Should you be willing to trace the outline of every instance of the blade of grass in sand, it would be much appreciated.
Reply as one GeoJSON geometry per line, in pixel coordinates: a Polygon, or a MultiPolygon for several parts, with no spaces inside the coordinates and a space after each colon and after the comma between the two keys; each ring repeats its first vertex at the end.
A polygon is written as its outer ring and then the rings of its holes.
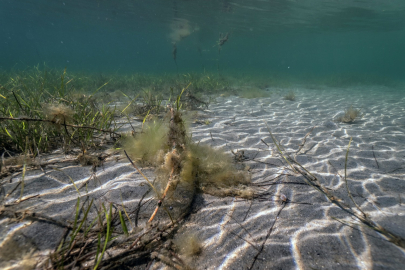
{"type": "Polygon", "coordinates": [[[95,222],[99,219],[100,216],[105,213],[104,211],[100,213],[93,219],[93,220],[90,225],[87,229],[84,234],[84,238],[86,238],[87,235],[90,230],[93,226],[95,222]]]}
{"type": "Polygon", "coordinates": [[[181,107],[180,102],[181,97],[183,93],[187,88],[188,90],[188,88],[191,84],[191,82],[190,82],[187,87],[183,88],[181,93],[179,95],[176,100],[176,105],[177,111],[179,111],[181,107]]]}
{"type": "Polygon", "coordinates": [[[143,120],[142,124],[142,128],[143,130],[144,123],[145,123],[148,116],[150,112],[150,110],[149,110],[143,120]]]}
{"type": "MultiPolygon", "coordinates": [[[[73,227],[73,231],[75,231],[76,230],[77,222],[80,211],[80,197],[78,197],[76,205],[76,211],[74,223],[73,227]]],[[[73,241],[73,238],[71,238],[71,241],[69,245],[70,247],[70,245],[73,241]]]]}
{"type": "Polygon", "coordinates": [[[56,251],[56,253],[59,253],[62,249],[64,243],[64,239],[62,239],[56,251]]]}
{"type": "Polygon", "coordinates": [[[105,83],[101,86],[95,91],[92,93],[90,97],[94,95],[102,88],[110,82],[107,82],[105,83]]]}
{"type": "Polygon", "coordinates": [[[94,199],[92,199],[89,206],[88,207],[82,220],[80,224],[76,230],[74,230],[71,238],[71,243],[70,241],[69,247],[70,247],[76,237],[78,233],[81,229],[83,225],[87,218],[87,216],[92,205],[94,199]]]}
{"type": "Polygon", "coordinates": [[[123,230],[126,236],[127,234],[128,236],[128,230],[124,219],[122,215],[120,210],[118,210],[121,224],[123,230]]]}
{"type": "Polygon", "coordinates": [[[110,209],[109,213],[106,213],[107,229],[106,235],[105,238],[104,246],[99,259],[98,260],[93,270],[96,270],[102,259],[104,254],[107,247],[108,242],[111,235],[111,223],[112,209],[112,205],[110,202],[110,209]]]}
{"type": "Polygon", "coordinates": [[[138,98],[139,94],[138,94],[135,98],[131,100],[127,106],[121,111],[121,114],[138,98]]]}
{"type": "Polygon", "coordinates": [[[122,194],[120,194],[122,206],[125,214],[127,218],[130,223],[131,227],[134,228],[134,227],[128,214],[125,208],[122,197],[122,194]]]}
{"type": "Polygon", "coordinates": [[[4,128],[9,137],[14,140],[14,139],[11,135],[7,129],[8,128],[4,128]]]}
{"type": "Polygon", "coordinates": [[[97,246],[97,250],[95,258],[95,260],[94,264],[96,265],[96,264],[98,260],[99,255],[101,247],[101,233],[98,233],[98,239],[97,246]]]}

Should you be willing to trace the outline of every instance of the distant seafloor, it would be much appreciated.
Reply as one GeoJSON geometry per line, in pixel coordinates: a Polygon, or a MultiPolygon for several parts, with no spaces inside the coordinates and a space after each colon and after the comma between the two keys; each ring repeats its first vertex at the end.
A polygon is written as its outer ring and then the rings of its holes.
{"type": "MultiPolygon", "coordinates": [[[[356,204],[376,223],[400,237],[405,238],[405,106],[405,92],[383,86],[336,88],[327,87],[310,89],[297,87],[294,91],[296,98],[294,102],[282,98],[290,90],[277,89],[271,97],[247,99],[234,96],[217,98],[207,109],[198,112],[199,117],[205,120],[191,124],[190,132],[194,141],[222,149],[231,155],[231,151],[243,153],[245,166],[249,166],[253,183],[266,182],[263,191],[269,192],[268,200],[243,200],[231,197],[222,198],[201,194],[197,195],[195,202],[199,210],[192,213],[178,233],[195,232],[203,245],[203,252],[190,262],[197,269],[245,269],[251,266],[254,258],[273,224],[272,230],[252,269],[402,269],[405,264],[405,250],[390,242],[382,235],[371,229],[327,199],[326,196],[306,183],[301,175],[295,175],[288,171],[288,166],[279,155],[267,128],[266,123],[274,136],[291,156],[297,154],[296,160],[311,172],[329,192],[341,200],[342,204],[357,211],[347,192],[345,181],[345,158],[349,142],[352,137],[347,163],[347,176],[348,188],[356,204]],[[337,122],[336,118],[351,106],[361,110],[362,117],[350,124],[337,122]],[[288,203],[283,206],[282,194],[288,199],[288,203]]],[[[19,207],[60,220],[72,220],[77,194],[67,174],[79,185],[91,177],[91,169],[72,164],[57,171],[32,171],[27,173],[25,180],[24,198],[37,194],[41,196],[21,203],[19,207]]],[[[90,182],[86,194],[100,203],[106,201],[121,204],[121,199],[128,209],[135,209],[145,188],[145,180],[136,173],[126,159],[120,161],[111,160],[98,170],[96,180],[90,182]]],[[[24,235],[27,250],[34,248],[44,254],[53,249],[63,233],[63,229],[51,224],[25,221],[14,223],[6,218],[1,220],[0,240],[11,236],[24,235]]],[[[15,176],[4,185],[5,195],[18,184],[22,176],[15,176]]],[[[155,260],[151,269],[166,269],[165,265],[155,260]]],[[[141,216],[140,222],[146,222],[149,206],[141,216]]],[[[6,199],[11,202],[19,196],[18,192],[6,199]]],[[[145,168],[147,176],[153,178],[153,171],[145,168]]],[[[141,124],[134,121],[135,128],[141,124]]]]}

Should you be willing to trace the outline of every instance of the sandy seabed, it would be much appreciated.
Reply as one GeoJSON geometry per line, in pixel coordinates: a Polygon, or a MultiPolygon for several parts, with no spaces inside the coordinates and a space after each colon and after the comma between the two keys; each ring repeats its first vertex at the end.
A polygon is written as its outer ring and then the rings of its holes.
{"type": "MultiPolygon", "coordinates": [[[[239,160],[250,168],[253,184],[266,183],[260,190],[268,194],[266,200],[244,200],[230,197],[220,198],[199,193],[194,200],[193,210],[178,233],[195,232],[203,244],[203,252],[191,262],[196,269],[249,269],[257,257],[252,269],[403,269],[405,264],[405,250],[390,242],[382,235],[364,225],[357,219],[331,202],[326,196],[306,183],[301,175],[291,173],[279,155],[265,124],[289,154],[293,157],[299,149],[296,160],[311,172],[330,193],[341,199],[345,205],[357,211],[356,207],[349,197],[344,180],[345,155],[351,136],[352,140],[347,165],[348,187],[357,205],[367,214],[370,219],[401,238],[405,237],[405,91],[376,86],[352,88],[295,89],[296,101],[283,100],[284,90],[278,90],[268,98],[245,99],[237,97],[220,97],[204,111],[199,112],[203,124],[192,124],[191,129],[193,141],[223,149],[228,153],[243,153],[239,160]],[[362,118],[349,125],[333,121],[351,105],[356,108],[361,108],[362,118]],[[302,140],[313,127],[302,148],[302,140]],[[265,239],[263,250],[256,256],[265,239]],[[287,198],[287,203],[282,202],[281,198],[287,198]]],[[[57,170],[29,171],[26,176],[23,199],[37,196],[19,203],[13,210],[34,212],[39,216],[43,215],[62,222],[73,219],[78,195],[69,177],[80,187],[87,182],[87,193],[84,187],[80,190],[83,197],[88,196],[98,202],[124,203],[128,211],[135,208],[147,188],[145,181],[125,159],[117,160],[113,157],[97,170],[96,177],[88,181],[91,175],[91,168],[69,163],[57,170]]],[[[0,242],[13,237],[20,250],[35,250],[43,254],[53,250],[63,234],[63,228],[50,223],[25,219],[19,222],[3,216],[0,220],[0,242]]],[[[21,180],[21,175],[6,178],[0,195],[3,199],[21,180]]],[[[149,203],[140,213],[139,220],[144,223],[153,211],[154,205],[149,203]]],[[[19,198],[20,188],[4,201],[9,204],[19,198]]],[[[150,269],[163,269],[168,267],[159,262],[154,262],[150,269]]],[[[153,180],[153,169],[143,168],[146,175],[153,180]]],[[[51,160],[66,157],[54,155],[43,159],[51,160]]]]}

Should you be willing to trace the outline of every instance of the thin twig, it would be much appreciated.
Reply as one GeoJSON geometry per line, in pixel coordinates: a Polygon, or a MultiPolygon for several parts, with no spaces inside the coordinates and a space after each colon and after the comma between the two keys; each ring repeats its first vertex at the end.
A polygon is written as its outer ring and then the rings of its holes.
{"type": "Polygon", "coordinates": [[[372,144],[372,149],[374,158],[378,169],[379,169],[379,165],[376,158],[374,150],[374,146],[372,144]]]}
{"type": "Polygon", "coordinates": [[[231,215],[230,214],[231,219],[235,221],[251,238],[252,236],[251,235],[244,226],[240,223],[231,215]]]}
{"type": "Polygon", "coordinates": [[[257,254],[255,256],[253,261],[251,265],[248,269],[250,270],[254,268],[253,267],[258,257],[263,250],[266,242],[268,239],[271,233],[278,218],[278,217],[283,209],[286,205],[286,203],[283,203],[282,206],[278,212],[271,227],[270,228],[266,236],[259,249],[257,254]]]}
{"type": "Polygon", "coordinates": [[[242,240],[249,244],[255,249],[258,251],[259,251],[259,248],[258,248],[252,243],[239,235],[231,231],[229,231],[230,233],[236,236],[242,240]]]}
{"type": "Polygon", "coordinates": [[[261,138],[261,142],[262,142],[269,148],[271,147],[262,139],[261,138]]]}
{"type": "MultiPolygon", "coordinates": [[[[143,205],[144,204],[141,204],[146,195],[148,194],[150,189],[146,191],[143,195],[138,203],[138,205],[135,212],[135,227],[138,227],[138,219],[140,210],[143,205]]],[[[149,201],[148,199],[147,203],[149,201]]]]}
{"type": "Polygon", "coordinates": [[[295,158],[297,156],[300,151],[301,151],[304,146],[306,142],[307,137],[308,137],[315,127],[315,125],[304,137],[301,144],[300,143],[299,148],[295,154],[295,158]]]}
{"type": "Polygon", "coordinates": [[[245,221],[249,213],[253,203],[253,200],[251,200],[251,202],[249,206],[248,210],[247,210],[245,215],[243,221],[245,221]]]}

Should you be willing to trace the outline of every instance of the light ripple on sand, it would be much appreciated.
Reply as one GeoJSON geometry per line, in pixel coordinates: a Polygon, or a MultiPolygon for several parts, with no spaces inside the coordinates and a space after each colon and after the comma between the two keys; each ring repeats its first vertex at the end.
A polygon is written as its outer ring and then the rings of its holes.
{"type": "MultiPolygon", "coordinates": [[[[193,141],[224,149],[231,155],[230,150],[244,150],[246,156],[268,163],[247,162],[253,171],[252,182],[266,181],[287,170],[269,164],[281,164],[277,150],[274,146],[264,123],[266,121],[277,140],[281,142],[287,153],[294,156],[305,135],[314,127],[297,159],[304,166],[319,177],[322,184],[353,208],[353,204],[347,195],[344,179],[344,162],[349,138],[353,137],[348,162],[348,184],[356,203],[376,221],[405,238],[405,180],[403,176],[405,165],[404,157],[405,134],[404,93],[373,87],[365,89],[296,89],[296,102],[286,101],[279,95],[275,94],[268,98],[248,100],[236,97],[219,98],[205,112],[211,124],[207,125],[193,125],[191,130],[193,141]],[[362,110],[364,117],[351,125],[334,122],[335,118],[351,105],[362,110]],[[271,148],[262,143],[262,138],[271,148]]],[[[287,176],[275,180],[278,184],[268,187],[268,200],[253,203],[246,220],[243,220],[251,202],[237,201],[232,198],[217,198],[206,195],[201,195],[205,207],[188,217],[187,230],[195,230],[205,247],[201,256],[196,259],[197,269],[239,269],[249,267],[257,251],[251,245],[230,233],[234,231],[257,246],[261,244],[280,207],[279,196],[284,193],[290,200],[312,205],[287,204],[281,212],[272,232],[255,266],[259,269],[311,269],[368,269],[381,267],[399,269],[405,264],[405,255],[403,250],[388,242],[380,235],[364,226],[347,227],[333,218],[352,223],[357,222],[339,208],[328,201],[326,197],[307,185],[283,184],[291,179],[295,182],[304,181],[298,176],[287,176]]],[[[81,189],[82,194],[104,202],[100,194],[108,195],[108,201],[121,202],[121,198],[128,210],[135,208],[148,186],[140,186],[146,181],[125,161],[117,162],[110,161],[97,171],[97,179],[89,182],[88,193],[81,189]]],[[[69,179],[56,173],[53,177],[58,186],[39,191],[43,204],[32,199],[22,203],[21,208],[35,205],[37,212],[42,208],[52,211],[52,205],[71,205],[73,210],[77,194],[69,179]]],[[[78,187],[87,181],[92,174],[89,169],[85,175],[70,175],[78,187]]],[[[24,198],[34,195],[28,187],[24,192],[24,198]]],[[[16,177],[13,184],[4,185],[9,191],[20,178],[16,177]]],[[[39,175],[29,175],[26,180],[31,183],[39,175]]],[[[153,210],[153,203],[145,209],[146,215],[153,210]]],[[[71,171],[76,174],[84,172],[70,167],[71,171]]],[[[153,175],[149,169],[144,171],[153,179],[153,175]]],[[[56,214],[49,212],[49,217],[56,214]]],[[[7,230],[6,234],[15,233],[7,230]]]]}

